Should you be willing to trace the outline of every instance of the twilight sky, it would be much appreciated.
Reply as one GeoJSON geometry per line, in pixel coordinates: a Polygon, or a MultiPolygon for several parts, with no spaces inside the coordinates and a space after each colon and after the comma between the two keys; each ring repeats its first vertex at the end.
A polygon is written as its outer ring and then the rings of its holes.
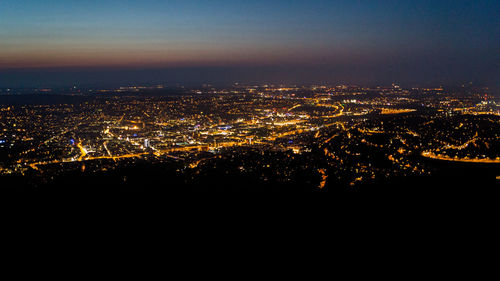
{"type": "Polygon", "coordinates": [[[498,86],[500,78],[500,0],[264,0],[242,1],[216,0],[0,0],[0,87],[29,86],[46,86],[70,84],[220,82],[245,81],[254,82],[321,82],[380,83],[399,82],[412,84],[433,83],[458,83],[469,81],[498,86]]]}

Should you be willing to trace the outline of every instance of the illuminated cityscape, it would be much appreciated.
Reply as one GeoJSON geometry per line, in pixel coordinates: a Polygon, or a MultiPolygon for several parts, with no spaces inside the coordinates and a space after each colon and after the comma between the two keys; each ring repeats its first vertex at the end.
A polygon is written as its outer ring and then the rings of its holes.
{"type": "Polygon", "coordinates": [[[404,0],[275,0],[271,1],[201,0],[164,1],[152,0],[50,0],[0,0],[0,190],[57,193],[88,191],[96,193],[201,191],[206,192],[308,192],[348,194],[450,194],[462,192],[489,192],[500,188],[500,1],[480,0],[444,0],[426,1],[404,0]]]}
{"type": "MultiPolygon", "coordinates": [[[[217,179],[223,185],[248,185],[239,181],[251,177],[253,184],[278,188],[302,188],[313,191],[340,188],[355,190],[359,187],[373,186],[410,178],[432,179],[439,170],[439,163],[464,163],[490,165],[497,168],[500,163],[500,102],[487,93],[488,89],[463,88],[454,93],[442,88],[420,88],[404,89],[396,85],[388,87],[330,86],[238,85],[226,88],[211,87],[167,89],[163,86],[141,87],[123,87],[105,90],[71,88],[70,94],[44,94],[42,100],[29,104],[15,105],[17,99],[27,98],[23,95],[7,94],[2,95],[4,105],[0,107],[0,150],[2,158],[0,172],[4,179],[24,177],[31,187],[49,185],[66,174],[76,174],[76,178],[99,173],[110,173],[145,162],[154,167],[168,165],[175,168],[170,175],[187,187],[197,188],[197,181],[213,180],[213,173],[227,174],[229,179],[217,179]]],[[[128,174],[122,174],[117,184],[126,184],[128,174]]],[[[495,184],[497,175],[492,175],[491,182],[495,184]]]]}

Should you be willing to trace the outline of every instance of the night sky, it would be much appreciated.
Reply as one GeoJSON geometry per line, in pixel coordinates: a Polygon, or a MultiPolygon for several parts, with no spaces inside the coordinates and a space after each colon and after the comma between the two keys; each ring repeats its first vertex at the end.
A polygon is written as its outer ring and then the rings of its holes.
{"type": "Polygon", "coordinates": [[[395,82],[412,85],[464,83],[468,81],[498,87],[500,83],[500,0],[307,0],[255,0],[251,1],[203,0],[0,0],[0,87],[60,86],[73,84],[84,85],[100,85],[146,83],[188,83],[270,82],[303,83],[330,82],[381,84],[395,82]]]}

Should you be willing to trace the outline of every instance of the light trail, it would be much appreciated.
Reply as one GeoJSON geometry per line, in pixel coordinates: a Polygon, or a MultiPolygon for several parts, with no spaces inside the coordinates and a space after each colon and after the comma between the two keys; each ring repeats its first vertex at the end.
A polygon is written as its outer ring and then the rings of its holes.
{"type": "Polygon", "coordinates": [[[468,147],[469,144],[473,143],[477,140],[478,136],[478,132],[476,132],[475,136],[473,138],[466,142],[461,145],[453,145],[449,144],[447,145],[443,148],[441,149],[456,149],[461,150],[467,147],[468,147]]]}
{"type": "Polygon", "coordinates": [[[299,107],[303,105],[300,104],[298,104],[294,106],[287,111],[289,112],[294,109],[299,107]]]}
{"type": "Polygon", "coordinates": [[[422,156],[427,158],[439,160],[455,162],[471,163],[475,163],[496,164],[500,164],[500,158],[494,159],[486,158],[482,159],[474,158],[476,159],[460,158],[455,158],[447,156],[441,155],[436,154],[432,152],[427,151],[421,153],[422,156]]]}
{"type": "Polygon", "coordinates": [[[78,160],[78,161],[82,161],[84,158],[88,153],[88,151],[82,146],[81,142],[77,144],[77,147],[80,149],[81,155],[78,160]]]}
{"type": "Polygon", "coordinates": [[[104,142],[103,145],[106,151],[109,156],[109,157],[113,157],[113,156],[107,146],[107,142],[104,142]]]}
{"type": "Polygon", "coordinates": [[[326,174],[326,170],[324,169],[319,169],[318,171],[320,174],[322,178],[322,179],[319,185],[319,188],[322,189],[325,187],[327,181],[328,175],[326,174]]]}

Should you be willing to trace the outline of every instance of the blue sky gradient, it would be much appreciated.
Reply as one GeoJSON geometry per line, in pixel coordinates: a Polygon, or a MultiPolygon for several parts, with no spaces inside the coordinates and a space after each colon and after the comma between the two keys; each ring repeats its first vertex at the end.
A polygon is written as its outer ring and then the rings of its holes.
{"type": "MultiPolygon", "coordinates": [[[[303,78],[310,81],[316,72],[319,81],[331,79],[369,81],[377,79],[419,81],[432,78],[436,81],[449,81],[476,80],[486,83],[495,83],[499,77],[500,23],[500,1],[494,0],[418,0],[308,0],[239,1],[217,0],[208,1],[194,0],[43,0],[0,0],[0,72],[16,81],[14,73],[31,70],[51,68],[87,68],[110,69],[110,76],[117,68],[126,69],[224,68],[239,69],[258,67],[267,71],[290,68],[290,72],[298,73],[300,68],[307,69],[311,76],[303,78]]],[[[8,82],[0,76],[0,87],[8,82]]]]}

